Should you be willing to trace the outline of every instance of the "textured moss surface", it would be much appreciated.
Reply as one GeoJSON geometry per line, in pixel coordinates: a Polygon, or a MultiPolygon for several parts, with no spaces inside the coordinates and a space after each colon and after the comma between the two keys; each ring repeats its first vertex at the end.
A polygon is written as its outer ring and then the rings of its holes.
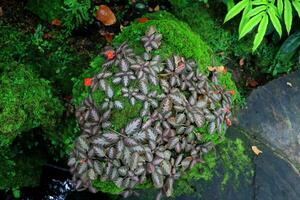
{"type": "Polygon", "coordinates": [[[42,169],[42,165],[46,162],[45,159],[40,152],[37,151],[24,154],[20,154],[11,149],[12,148],[1,147],[0,150],[0,190],[4,190],[13,188],[24,187],[34,187],[39,186],[40,182],[40,177],[42,169]]]}
{"type": "Polygon", "coordinates": [[[46,21],[50,22],[54,19],[59,19],[61,18],[63,14],[63,10],[62,8],[64,5],[64,0],[53,0],[49,1],[47,0],[29,0],[26,6],[30,11],[37,15],[42,19],[46,21]]]}
{"type": "Polygon", "coordinates": [[[2,95],[0,98],[0,146],[11,144],[15,137],[23,132],[40,126],[46,129],[54,127],[57,119],[62,113],[63,108],[57,98],[53,97],[48,81],[38,78],[38,76],[30,70],[25,68],[23,65],[15,65],[11,64],[11,70],[6,70],[0,77],[0,86],[1,84],[0,92],[2,95]]]}

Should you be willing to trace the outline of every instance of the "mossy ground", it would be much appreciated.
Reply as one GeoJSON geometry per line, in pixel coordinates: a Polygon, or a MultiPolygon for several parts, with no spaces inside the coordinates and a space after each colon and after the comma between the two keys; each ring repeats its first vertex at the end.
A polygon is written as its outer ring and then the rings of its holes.
{"type": "Polygon", "coordinates": [[[0,92],[3,96],[0,100],[0,137],[1,139],[0,146],[6,145],[10,145],[17,135],[36,127],[41,126],[47,129],[53,128],[57,122],[56,119],[60,117],[63,109],[58,99],[53,97],[52,94],[51,88],[48,81],[41,79],[33,72],[22,65],[11,64],[10,66],[11,70],[6,70],[0,77],[0,86],[1,84],[0,92]]]}

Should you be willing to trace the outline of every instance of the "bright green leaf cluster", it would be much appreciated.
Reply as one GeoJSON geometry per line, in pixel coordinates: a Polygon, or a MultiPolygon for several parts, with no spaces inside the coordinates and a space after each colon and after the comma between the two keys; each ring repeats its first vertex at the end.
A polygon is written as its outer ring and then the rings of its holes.
{"type": "Polygon", "coordinates": [[[261,43],[265,34],[266,34],[269,22],[271,23],[281,38],[282,34],[282,30],[281,21],[283,21],[285,25],[287,32],[290,33],[292,25],[293,19],[293,11],[292,4],[297,13],[300,18],[300,0],[276,0],[271,1],[265,0],[242,0],[229,10],[225,18],[224,22],[228,21],[243,11],[242,16],[239,27],[239,39],[243,38],[247,33],[251,32],[254,28],[258,26],[257,33],[255,37],[252,50],[255,51],[261,43]]]}

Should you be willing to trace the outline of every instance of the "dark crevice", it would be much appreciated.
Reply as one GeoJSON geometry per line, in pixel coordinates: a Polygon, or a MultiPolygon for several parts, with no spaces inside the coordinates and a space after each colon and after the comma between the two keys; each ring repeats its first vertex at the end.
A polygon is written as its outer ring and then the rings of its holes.
{"type": "Polygon", "coordinates": [[[253,173],[254,171],[253,176],[252,182],[253,192],[253,200],[256,200],[256,194],[257,196],[256,191],[256,167],[257,167],[255,162],[256,158],[255,155],[252,160],[253,164],[253,173]]]}

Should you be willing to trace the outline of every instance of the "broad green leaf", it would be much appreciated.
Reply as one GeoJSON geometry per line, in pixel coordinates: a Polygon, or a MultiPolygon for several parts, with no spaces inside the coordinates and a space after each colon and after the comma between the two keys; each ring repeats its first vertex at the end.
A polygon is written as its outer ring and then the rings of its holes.
{"type": "Polygon", "coordinates": [[[249,20],[249,17],[247,17],[247,13],[252,9],[252,5],[253,4],[249,3],[244,10],[243,13],[239,26],[239,33],[240,35],[241,31],[245,25],[249,20]]]}
{"type": "Polygon", "coordinates": [[[266,10],[267,8],[267,6],[266,5],[263,5],[259,6],[255,8],[248,12],[247,17],[250,18],[253,16],[254,16],[260,13],[261,12],[266,10]]]}
{"type": "Polygon", "coordinates": [[[258,28],[258,31],[255,37],[253,46],[252,51],[254,52],[261,43],[263,39],[266,32],[269,20],[269,19],[268,15],[265,14],[262,19],[258,28]]]}
{"type": "Polygon", "coordinates": [[[250,19],[245,25],[241,31],[241,33],[239,37],[239,39],[240,39],[246,35],[248,33],[260,22],[262,18],[262,14],[261,13],[257,15],[250,19]]]}
{"type": "Polygon", "coordinates": [[[225,18],[224,23],[231,19],[242,11],[247,5],[248,3],[249,5],[249,0],[244,0],[242,1],[237,4],[231,9],[230,9],[225,18]]]}
{"type": "Polygon", "coordinates": [[[282,16],[283,10],[283,0],[277,0],[277,6],[280,17],[282,16]]]}
{"type": "Polygon", "coordinates": [[[287,62],[294,56],[297,51],[298,48],[299,50],[300,44],[300,31],[297,31],[289,36],[284,42],[281,46],[276,56],[276,60],[277,60],[283,63],[287,62]]]}
{"type": "Polygon", "coordinates": [[[262,0],[255,0],[251,2],[253,3],[251,4],[256,5],[265,5],[269,2],[262,0]]]}
{"type": "Polygon", "coordinates": [[[299,17],[300,17],[300,1],[296,0],[293,0],[292,2],[294,7],[297,12],[299,17]]]}
{"type": "Polygon", "coordinates": [[[270,17],[272,23],[275,29],[278,33],[281,38],[282,35],[282,29],[281,24],[278,18],[275,13],[277,12],[274,9],[270,8],[271,9],[267,9],[269,10],[267,11],[270,17]]]}
{"type": "Polygon", "coordinates": [[[292,24],[293,17],[292,14],[292,8],[291,4],[289,0],[284,0],[284,19],[286,28],[288,33],[290,32],[292,24]]]}

